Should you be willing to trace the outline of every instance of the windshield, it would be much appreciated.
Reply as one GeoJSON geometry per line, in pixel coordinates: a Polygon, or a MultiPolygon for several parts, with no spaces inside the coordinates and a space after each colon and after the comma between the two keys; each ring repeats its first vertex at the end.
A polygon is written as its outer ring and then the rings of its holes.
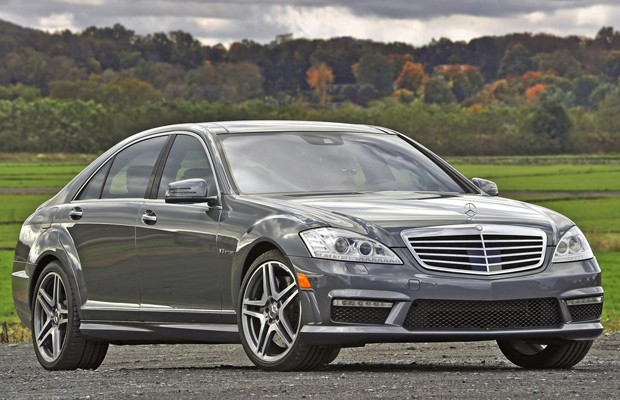
{"type": "Polygon", "coordinates": [[[415,148],[397,136],[392,135],[315,132],[275,133],[227,134],[218,136],[230,172],[239,192],[248,194],[295,193],[403,191],[463,192],[463,188],[443,170],[415,148]]]}

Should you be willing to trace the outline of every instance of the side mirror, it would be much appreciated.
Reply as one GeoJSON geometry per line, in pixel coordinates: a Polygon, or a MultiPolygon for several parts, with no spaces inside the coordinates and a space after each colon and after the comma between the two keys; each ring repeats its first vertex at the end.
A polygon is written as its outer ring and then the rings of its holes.
{"type": "Polygon", "coordinates": [[[208,203],[209,206],[217,204],[217,196],[210,196],[209,190],[210,186],[204,179],[196,178],[173,182],[168,185],[165,194],[165,203],[208,203]]]}
{"type": "Polygon", "coordinates": [[[497,196],[499,193],[497,185],[495,182],[489,180],[478,178],[473,178],[472,181],[476,187],[477,187],[485,193],[491,196],[497,196]]]}

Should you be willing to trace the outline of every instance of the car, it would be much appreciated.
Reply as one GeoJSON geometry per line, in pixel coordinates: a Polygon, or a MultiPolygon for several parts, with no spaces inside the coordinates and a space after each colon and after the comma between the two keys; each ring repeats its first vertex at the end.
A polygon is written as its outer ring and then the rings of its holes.
{"type": "Polygon", "coordinates": [[[192,343],[240,343],[251,361],[264,370],[311,370],[330,364],[342,349],[371,343],[496,340],[502,353],[513,363],[524,368],[569,368],[581,361],[603,329],[601,271],[585,236],[571,220],[546,208],[499,197],[497,185],[488,180],[465,177],[432,152],[405,135],[383,127],[337,123],[293,121],[236,121],[165,126],[133,135],[102,154],[23,223],[16,248],[12,275],[14,304],[19,317],[32,331],[33,349],[42,367],[49,370],[96,369],[104,360],[109,344],[192,343]]]}

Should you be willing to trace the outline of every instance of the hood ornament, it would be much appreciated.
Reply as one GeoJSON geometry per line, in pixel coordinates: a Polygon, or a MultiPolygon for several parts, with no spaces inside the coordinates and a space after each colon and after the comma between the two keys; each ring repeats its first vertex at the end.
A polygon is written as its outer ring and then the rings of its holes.
{"type": "Polygon", "coordinates": [[[472,218],[477,214],[477,210],[475,205],[472,203],[466,203],[464,207],[465,213],[468,217],[472,218]]]}

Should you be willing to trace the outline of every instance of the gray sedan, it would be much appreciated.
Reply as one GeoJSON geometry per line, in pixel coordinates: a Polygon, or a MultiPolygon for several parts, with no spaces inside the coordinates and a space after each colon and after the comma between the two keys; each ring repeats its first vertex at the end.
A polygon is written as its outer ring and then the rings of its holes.
{"type": "Polygon", "coordinates": [[[253,363],[266,370],[297,370],[318,368],[333,361],[342,347],[387,342],[496,340],[502,352],[514,363],[525,368],[570,368],[581,360],[603,328],[600,322],[603,298],[600,269],[584,235],[574,223],[558,213],[526,203],[500,198],[495,183],[477,178],[470,181],[420,144],[390,129],[371,126],[312,122],[246,121],[167,126],[136,134],[105,152],[26,220],[19,235],[13,270],[13,296],[18,316],[32,328],[34,351],[46,370],[95,369],[103,362],[109,344],[178,343],[241,343],[253,363]]]}

